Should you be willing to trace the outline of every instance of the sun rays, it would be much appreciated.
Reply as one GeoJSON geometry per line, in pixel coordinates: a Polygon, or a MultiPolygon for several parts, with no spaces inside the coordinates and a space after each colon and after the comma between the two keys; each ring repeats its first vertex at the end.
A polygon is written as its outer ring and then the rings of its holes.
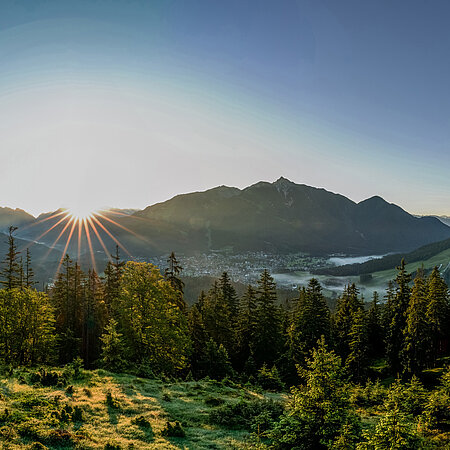
{"type": "Polygon", "coordinates": [[[64,258],[67,253],[75,255],[80,262],[82,255],[86,253],[93,269],[97,271],[96,253],[104,253],[109,261],[114,248],[108,248],[108,244],[117,246],[126,253],[129,258],[131,254],[116,234],[125,232],[145,241],[145,239],[118,221],[122,218],[132,217],[117,211],[109,210],[95,210],[84,208],[69,208],[59,210],[23,228],[29,235],[35,228],[37,237],[33,237],[24,248],[28,248],[35,243],[46,243],[49,247],[43,259],[46,260],[55,248],[61,249],[62,253],[59,259],[56,274],[58,274],[64,258]]]}

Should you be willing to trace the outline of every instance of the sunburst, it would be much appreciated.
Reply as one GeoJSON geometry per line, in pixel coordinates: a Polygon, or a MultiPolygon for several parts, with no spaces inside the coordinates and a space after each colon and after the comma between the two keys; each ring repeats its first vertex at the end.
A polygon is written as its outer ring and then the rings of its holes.
{"type": "Polygon", "coordinates": [[[35,239],[26,246],[25,248],[30,246],[39,241],[51,231],[57,232],[58,234],[50,246],[44,257],[45,260],[58,244],[64,247],[55,276],[57,275],[61,268],[63,260],[71,243],[76,241],[78,261],[80,259],[82,247],[87,247],[91,260],[92,268],[97,271],[95,258],[93,241],[96,240],[100,245],[108,259],[111,259],[111,249],[108,249],[101,235],[100,231],[104,232],[110,239],[126,253],[128,257],[133,257],[130,253],[114,234],[113,229],[115,227],[119,228],[145,241],[148,241],[122,224],[110,217],[112,214],[122,216],[130,217],[131,216],[114,211],[102,209],[96,209],[78,206],[76,207],[64,208],[51,215],[32,224],[31,227],[49,221],[56,221],[51,225],[35,239]]]}

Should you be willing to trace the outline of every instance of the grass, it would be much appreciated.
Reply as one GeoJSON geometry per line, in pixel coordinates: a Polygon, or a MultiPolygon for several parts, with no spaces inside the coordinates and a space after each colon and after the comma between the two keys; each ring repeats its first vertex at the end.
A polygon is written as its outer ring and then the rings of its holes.
{"type": "Polygon", "coordinates": [[[42,448],[63,449],[67,448],[94,449],[231,449],[247,448],[248,431],[239,429],[232,430],[209,423],[209,415],[214,409],[226,402],[237,402],[241,399],[280,398],[280,394],[262,394],[237,386],[227,386],[216,381],[168,382],[146,379],[124,374],[114,374],[101,370],[83,372],[82,379],[71,381],[70,390],[65,386],[45,386],[30,383],[31,376],[24,371],[0,380],[0,445],[4,449],[42,448]],[[167,437],[167,430],[178,429],[177,421],[185,433],[184,437],[167,437]]]}

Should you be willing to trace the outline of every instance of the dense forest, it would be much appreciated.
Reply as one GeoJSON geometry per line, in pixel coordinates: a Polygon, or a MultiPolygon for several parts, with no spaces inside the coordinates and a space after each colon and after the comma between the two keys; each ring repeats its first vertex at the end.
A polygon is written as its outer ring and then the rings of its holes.
{"type": "MultiPolygon", "coordinates": [[[[20,367],[28,368],[33,383],[60,383],[57,368],[63,366],[85,371],[99,369],[151,379],[165,379],[193,381],[206,380],[286,394],[283,400],[258,403],[241,399],[238,403],[216,404],[210,416],[211,423],[226,427],[247,427],[252,437],[247,448],[304,449],[379,449],[450,448],[450,370],[446,367],[450,359],[450,305],[448,288],[437,268],[427,275],[418,270],[413,281],[402,260],[396,276],[385,293],[376,293],[368,303],[362,298],[355,284],[346,286],[333,311],[329,309],[318,281],[313,279],[286,303],[278,302],[274,280],[267,270],[262,272],[257,285],[248,287],[244,295],[239,299],[226,272],[189,308],[183,298],[182,268],[172,252],[165,270],[147,263],[122,261],[117,250],[101,276],[91,269],[87,273],[66,254],[54,284],[41,293],[35,289],[30,251],[20,255],[14,240],[14,228],[9,228],[9,250],[2,264],[0,299],[0,357],[4,373],[12,373],[20,367]]],[[[14,428],[21,420],[3,411],[0,415],[0,426],[14,428]]],[[[181,437],[181,423],[168,430],[181,437]]]]}

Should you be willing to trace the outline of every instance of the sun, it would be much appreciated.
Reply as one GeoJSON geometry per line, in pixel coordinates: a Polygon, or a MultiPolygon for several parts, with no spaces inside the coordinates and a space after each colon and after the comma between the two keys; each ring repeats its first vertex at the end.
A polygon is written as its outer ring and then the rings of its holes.
{"type": "Polygon", "coordinates": [[[97,210],[89,207],[77,206],[73,206],[66,209],[68,215],[74,220],[80,222],[82,222],[90,219],[96,214],[97,210]]]}

